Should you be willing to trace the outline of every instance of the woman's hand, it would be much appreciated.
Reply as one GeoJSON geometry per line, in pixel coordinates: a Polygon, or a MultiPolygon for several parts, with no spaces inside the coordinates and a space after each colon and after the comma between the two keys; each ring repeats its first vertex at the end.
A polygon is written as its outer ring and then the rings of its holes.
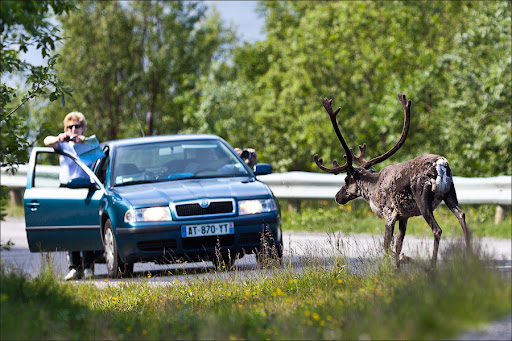
{"type": "Polygon", "coordinates": [[[70,138],[70,136],[68,134],[64,133],[60,133],[57,137],[58,142],[69,142],[70,138]]]}
{"type": "Polygon", "coordinates": [[[85,140],[85,136],[83,135],[79,135],[75,137],[74,142],[77,143],[83,143],[85,140]]]}
{"type": "Polygon", "coordinates": [[[58,135],[58,142],[68,142],[72,141],[76,143],[83,143],[85,140],[85,136],[81,135],[71,136],[65,133],[62,133],[58,135]]]}

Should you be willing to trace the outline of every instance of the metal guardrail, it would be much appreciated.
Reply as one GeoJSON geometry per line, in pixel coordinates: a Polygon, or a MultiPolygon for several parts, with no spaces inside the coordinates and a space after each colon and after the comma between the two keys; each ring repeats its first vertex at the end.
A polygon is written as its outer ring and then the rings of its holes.
{"type": "MultiPolygon", "coordinates": [[[[335,194],[344,183],[344,175],[338,176],[330,174],[294,171],[295,172],[277,173],[261,176],[257,176],[259,180],[267,184],[271,189],[276,197],[280,199],[334,199],[335,194]]],[[[458,199],[460,204],[481,204],[512,205],[512,176],[502,176],[482,178],[453,177],[458,199]]],[[[8,187],[13,190],[21,191],[25,189],[27,180],[26,177],[28,165],[20,165],[16,174],[12,175],[6,172],[4,168],[1,169],[1,184],[8,187]]],[[[44,171],[51,177],[58,176],[59,166],[44,166],[44,171]]],[[[43,171],[40,167],[39,171],[43,171]]]]}
{"type": "MultiPolygon", "coordinates": [[[[271,189],[277,198],[288,199],[333,199],[336,193],[344,183],[344,175],[338,176],[331,174],[327,174],[295,171],[295,172],[280,173],[258,176],[258,179],[267,184],[271,189]]],[[[480,178],[458,177],[454,175],[453,179],[457,194],[458,200],[460,204],[483,204],[512,205],[512,176],[503,176],[480,178]]]]}

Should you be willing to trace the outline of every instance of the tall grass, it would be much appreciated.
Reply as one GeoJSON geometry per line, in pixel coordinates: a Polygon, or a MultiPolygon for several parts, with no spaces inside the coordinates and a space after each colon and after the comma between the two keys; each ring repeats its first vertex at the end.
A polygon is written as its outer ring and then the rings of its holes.
{"type": "Polygon", "coordinates": [[[420,261],[406,265],[399,273],[394,270],[388,257],[365,262],[363,272],[355,271],[341,254],[329,267],[322,266],[313,258],[305,260],[299,271],[288,264],[256,270],[260,276],[244,276],[244,271],[236,270],[230,272],[214,271],[197,279],[184,282],[175,281],[167,285],[155,286],[144,280],[134,282],[129,280],[112,282],[105,281],[101,287],[91,282],[67,283],[57,280],[50,262],[38,278],[29,279],[14,271],[1,270],[1,339],[223,339],[383,339],[444,339],[453,337],[463,330],[500,317],[511,312],[511,285],[509,276],[500,276],[481,255],[469,253],[453,245],[436,270],[431,271],[420,261]]]}

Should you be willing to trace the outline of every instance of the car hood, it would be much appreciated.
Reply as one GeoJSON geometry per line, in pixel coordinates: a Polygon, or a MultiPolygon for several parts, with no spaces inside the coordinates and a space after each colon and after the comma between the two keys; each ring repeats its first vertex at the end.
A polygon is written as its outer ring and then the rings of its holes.
{"type": "Polygon", "coordinates": [[[271,193],[267,186],[262,182],[245,177],[241,178],[235,178],[194,179],[163,182],[115,187],[112,191],[128,202],[134,207],[164,206],[172,202],[177,202],[200,199],[227,198],[258,198],[268,197],[271,193]]]}

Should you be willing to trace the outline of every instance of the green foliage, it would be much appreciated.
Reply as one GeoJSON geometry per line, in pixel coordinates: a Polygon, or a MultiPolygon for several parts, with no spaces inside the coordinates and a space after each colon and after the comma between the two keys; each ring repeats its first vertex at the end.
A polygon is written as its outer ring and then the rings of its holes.
{"type": "Polygon", "coordinates": [[[15,272],[8,272],[2,267],[0,271],[2,292],[1,293],[1,320],[2,324],[1,339],[40,339],[66,339],[103,338],[99,335],[104,335],[99,330],[84,328],[92,320],[100,324],[99,314],[90,310],[87,306],[80,303],[74,298],[75,292],[74,287],[62,285],[55,277],[50,262],[40,275],[34,279],[29,279],[22,274],[15,272]]]}
{"type": "Polygon", "coordinates": [[[0,167],[4,167],[13,166],[18,164],[28,162],[28,149],[29,145],[28,138],[28,126],[21,115],[11,115],[0,122],[0,127],[1,131],[0,134],[2,140],[1,157],[0,167]]]}
{"type": "MultiPolygon", "coordinates": [[[[281,201],[282,213],[282,227],[284,231],[328,232],[326,233],[339,232],[348,234],[363,233],[383,235],[384,231],[384,220],[376,217],[372,212],[368,204],[362,200],[354,201],[346,205],[339,205],[333,201],[304,201],[299,204],[293,202],[281,201]]],[[[496,205],[461,205],[462,210],[466,213],[466,221],[473,237],[490,237],[511,239],[512,233],[512,217],[510,209],[507,209],[502,221],[498,223],[494,222],[496,209],[496,205]]],[[[462,237],[463,233],[457,219],[445,205],[440,205],[433,214],[443,231],[442,237],[462,237]]],[[[411,217],[408,221],[407,235],[426,236],[432,236],[432,232],[425,220],[421,217],[411,217]]],[[[395,234],[398,230],[398,223],[395,227],[395,234]]]]}
{"type": "Polygon", "coordinates": [[[150,285],[151,279],[141,279],[142,283],[107,282],[103,288],[85,283],[77,284],[62,283],[52,275],[50,268],[37,278],[30,280],[13,272],[1,271],[1,339],[221,339],[366,339],[444,339],[456,337],[460,332],[511,313],[511,281],[493,271],[485,261],[458,249],[455,245],[445,257],[446,261],[434,272],[425,271],[422,264],[408,265],[398,274],[386,259],[371,264],[375,267],[362,275],[348,271],[342,264],[344,260],[340,258],[330,270],[320,266],[312,259],[305,260],[300,274],[286,267],[260,272],[261,277],[253,278],[212,273],[208,276],[181,283],[177,278],[171,285],[150,285]]]}
{"type": "Polygon", "coordinates": [[[458,49],[441,57],[433,74],[443,82],[444,95],[439,108],[441,117],[450,117],[454,125],[444,126],[441,130],[441,150],[454,154],[452,165],[461,175],[470,176],[475,175],[475,170],[484,175],[510,174],[512,167],[511,159],[512,151],[511,130],[512,91],[511,20],[511,2],[497,1],[478,8],[479,14],[468,29],[457,33],[455,37],[455,42],[458,49]]]}
{"type": "Polygon", "coordinates": [[[202,91],[203,99],[220,98],[232,84],[244,84],[243,91],[233,92],[225,108],[216,111],[215,123],[207,125],[209,133],[224,132],[224,127],[241,121],[256,126],[251,132],[252,144],[261,155],[260,160],[272,163],[278,171],[303,170],[317,170],[312,157],[316,152],[327,161],[342,159],[343,154],[321,102],[323,97],[334,98],[333,105],[343,107],[337,118],[349,146],[367,143],[369,158],[382,154],[396,142],[401,132],[404,113],[396,95],[403,91],[412,101],[412,123],[407,142],[393,158],[382,165],[404,161],[425,153],[444,154],[452,163],[455,174],[461,176],[482,176],[510,174],[511,160],[511,118],[509,113],[512,108],[510,2],[500,1],[488,3],[469,1],[450,2],[426,1],[356,2],[272,1],[259,4],[265,19],[266,40],[235,49],[232,68],[237,79],[226,82],[222,76],[215,79],[202,91]],[[235,115],[231,109],[230,103],[237,103],[235,115]]]}
{"type": "Polygon", "coordinates": [[[70,95],[72,88],[66,87],[64,83],[54,74],[54,70],[58,55],[50,55],[56,48],[56,43],[60,41],[59,29],[49,21],[49,17],[52,13],[57,14],[67,13],[74,9],[74,3],[50,0],[46,1],[1,1],[1,47],[2,51],[0,62],[2,75],[1,98],[2,109],[0,116],[2,122],[7,119],[19,108],[29,100],[35,97],[42,97],[53,101],[60,98],[64,106],[64,95],[70,95]],[[48,64],[44,66],[33,65],[20,58],[19,53],[28,51],[29,46],[34,46],[41,52],[43,58],[49,57],[48,64]],[[15,99],[20,97],[20,90],[6,85],[5,80],[14,75],[21,75],[26,78],[26,85],[30,88],[17,103],[15,99]],[[48,91],[48,87],[54,90],[48,91]]]}
{"type": "MultiPolygon", "coordinates": [[[[71,90],[54,79],[55,91],[45,92],[49,99],[66,98],[70,106],[85,113],[91,122],[90,128],[101,140],[147,134],[198,132],[218,134],[236,146],[249,146],[257,149],[260,161],[272,163],[276,171],[317,170],[311,155],[317,153],[327,161],[344,156],[321,104],[322,97],[334,98],[333,105],[343,107],[338,119],[350,147],[367,142],[369,158],[382,154],[394,144],[400,134],[403,114],[396,94],[403,91],[413,102],[412,123],[407,142],[395,156],[381,165],[403,161],[425,153],[441,154],[449,159],[457,176],[486,176],[510,173],[512,160],[511,121],[512,98],[511,35],[511,6],[509,1],[477,2],[408,1],[374,2],[275,1],[259,3],[259,11],[265,20],[266,39],[252,44],[246,43],[233,49],[234,32],[222,25],[217,12],[208,15],[204,4],[196,2],[80,2],[78,11],[62,16],[73,6],[59,1],[27,2],[3,1],[3,35],[10,34],[12,42],[30,35],[13,35],[12,23],[19,23],[34,37],[41,39],[43,55],[61,41],[59,65],[51,58],[47,69],[40,69],[41,75],[50,75],[55,66],[62,78],[77,88],[73,97],[63,96],[71,90]],[[63,41],[45,18],[49,7],[62,19],[63,41]],[[22,13],[32,13],[35,21],[18,20],[22,13]]],[[[51,104],[39,112],[39,120],[48,119],[58,131],[63,114],[61,107],[51,104]]],[[[2,70],[21,68],[25,64],[15,61],[13,53],[2,53],[2,70]]],[[[49,85],[34,71],[32,94],[49,85]]],[[[12,101],[13,89],[2,86],[2,101],[12,101]]]]}
{"type": "MultiPolygon", "coordinates": [[[[17,165],[28,161],[29,135],[29,127],[26,121],[26,116],[20,113],[32,98],[42,98],[54,101],[60,98],[63,107],[65,102],[65,96],[69,96],[73,89],[65,85],[63,81],[58,78],[54,71],[58,55],[50,56],[56,47],[56,43],[60,41],[59,29],[47,19],[52,13],[61,14],[66,13],[74,9],[74,4],[70,2],[47,0],[43,1],[0,1],[1,25],[1,48],[0,63],[2,80],[0,90],[0,100],[1,104],[0,115],[0,167],[8,167],[9,171],[14,172],[17,165]],[[28,51],[29,46],[34,46],[43,56],[49,58],[46,66],[33,65],[21,59],[20,53],[28,51]],[[20,77],[25,80],[26,91],[7,85],[6,81],[15,77],[20,77]]],[[[4,208],[7,197],[7,190],[2,186],[0,197],[1,202],[0,213],[0,220],[5,218],[4,208]]],[[[39,133],[37,128],[34,133],[39,133]]]]}
{"type": "MultiPolygon", "coordinates": [[[[29,145],[28,138],[28,129],[27,125],[21,116],[16,115],[12,115],[0,121],[0,167],[7,167],[6,171],[8,171],[12,174],[14,174],[16,170],[16,165],[28,161],[28,149],[29,145]]],[[[1,186],[0,191],[0,220],[4,221],[6,214],[6,206],[8,202],[8,188],[5,186],[1,186]]]]}
{"type": "MultiPolygon", "coordinates": [[[[322,97],[334,98],[333,105],[343,107],[338,117],[344,135],[351,147],[367,142],[369,158],[380,155],[390,148],[400,135],[403,113],[396,94],[403,91],[413,101],[412,123],[407,142],[393,158],[378,166],[404,161],[425,153],[441,154],[448,158],[456,176],[485,176],[509,174],[512,164],[511,118],[509,113],[512,108],[511,25],[511,5],[508,1],[478,2],[407,1],[375,2],[273,1],[259,3],[259,11],[265,20],[266,39],[252,44],[246,43],[233,48],[234,32],[222,25],[217,12],[207,16],[205,4],[195,2],[138,2],[80,2],[78,11],[62,17],[65,43],[60,50],[58,73],[77,89],[68,101],[74,109],[84,112],[91,122],[90,128],[101,140],[149,134],[202,132],[220,135],[235,146],[255,147],[262,162],[270,162],[277,171],[305,170],[317,171],[311,155],[317,153],[327,162],[342,159],[343,153],[321,104],[322,97]]],[[[59,127],[63,114],[57,106],[51,105],[40,111],[39,117],[48,117],[54,127],[59,127]]]]}
{"type": "MultiPolygon", "coordinates": [[[[102,140],[144,135],[178,133],[186,127],[186,114],[195,112],[199,106],[195,86],[201,76],[207,75],[211,64],[222,56],[234,38],[233,33],[222,25],[218,14],[206,15],[207,6],[199,2],[163,2],[145,1],[123,2],[80,2],[77,11],[62,19],[66,40],[60,51],[62,62],[57,69],[63,79],[73,83],[76,90],[68,105],[85,114],[89,121],[88,130],[102,140]]],[[[48,107],[44,115],[51,117],[56,127],[64,115],[59,108],[53,105],[48,107]]]]}

